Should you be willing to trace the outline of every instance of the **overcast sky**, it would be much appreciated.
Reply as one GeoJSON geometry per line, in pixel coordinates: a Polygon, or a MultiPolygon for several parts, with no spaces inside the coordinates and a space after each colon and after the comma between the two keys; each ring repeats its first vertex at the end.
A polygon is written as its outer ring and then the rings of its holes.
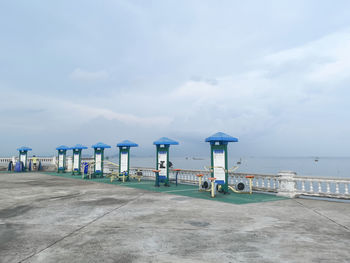
{"type": "Polygon", "coordinates": [[[229,146],[233,155],[242,156],[350,156],[350,1],[232,1],[178,0],[138,1],[114,0],[84,1],[2,0],[0,4],[0,89],[1,93],[0,114],[0,156],[16,155],[16,148],[23,145],[30,146],[37,155],[56,154],[55,147],[62,144],[71,145],[78,143],[90,146],[100,141],[114,146],[108,153],[116,152],[115,143],[128,138],[141,146],[133,152],[137,155],[149,155],[154,153],[153,141],[163,136],[178,140],[181,145],[173,147],[176,155],[207,155],[209,146],[203,140],[211,134],[221,131],[239,138],[239,142],[229,146]]]}

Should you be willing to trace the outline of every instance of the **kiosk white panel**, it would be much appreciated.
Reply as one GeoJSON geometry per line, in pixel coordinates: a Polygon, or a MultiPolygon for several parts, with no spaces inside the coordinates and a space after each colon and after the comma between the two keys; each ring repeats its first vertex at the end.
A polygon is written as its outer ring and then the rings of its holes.
{"type": "Polygon", "coordinates": [[[59,168],[62,168],[64,166],[63,161],[64,158],[63,157],[64,155],[63,154],[59,154],[59,168]]]}
{"type": "Polygon", "coordinates": [[[121,155],[120,159],[121,157],[120,166],[121,164],[120,171],[123,172],[128,171],[128,153],[126,152],[121,152],[121,155]]]}
{"type": "Polygon", "coordinates": [[[73,169],[76,170],[74,169],[79,169],[79,153],[74,153],[74,165],[73,169]]]}
{"type": "Polygon", "coordinates": [[[158,170],[160,170],[159,176],[167,176],[167,165],[168,167],[167,158],[167,152],[165,151],[159,151],[158,154],[158,170]]]}
{"type": "Polygon", "coordinates": [[[20,157],[20,161],[23,162],[23,165],[26,166],[26,155],[25,154],[21,154],[20,157]]]}
{"type": "Polygon", "coordinates": [[[95,161],[96,159],[95,167],[95,171],[101,171],[101,164],[102,158],[101,153],[96,153],[96,157],[95,161]]]}
{"type": "Polygon", "coordinates": [[[216,179],[217,180],[224,180],[225,182],[225,157],[224,150],[213,150],[213,158],[214,172],[214,176],[216,179]]]}

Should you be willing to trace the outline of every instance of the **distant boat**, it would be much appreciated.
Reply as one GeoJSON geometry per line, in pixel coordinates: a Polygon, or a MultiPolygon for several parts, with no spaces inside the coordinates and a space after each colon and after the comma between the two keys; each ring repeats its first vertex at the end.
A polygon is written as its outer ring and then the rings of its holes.
{"type": "Polygon", "coordinates": [[[319,158],[317,156],[314,161],[317,162],[319,161],[319,158]]]}
{"type": "Polygon", "coordinates": [[[186,160],[205,160],[203,158],[193,157],[185,157],[186,160]]]}
{"type": "Polygon", "coordinates": [[[239,161],[237,161],[237,164],[240,165],[242,161],[241,157],[239,161]]]}

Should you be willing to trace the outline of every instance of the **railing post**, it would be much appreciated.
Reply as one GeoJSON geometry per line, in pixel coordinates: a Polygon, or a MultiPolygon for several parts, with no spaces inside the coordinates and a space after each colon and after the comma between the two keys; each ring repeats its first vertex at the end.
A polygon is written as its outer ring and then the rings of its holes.
{"type": "Polygon", "coordinates": [[[294,179],[294,178],[296,175],[296,173],[292,171],[282,171],[278,173],[279,179],[279,186],[277,190],[277,195],[286,197],[293,198],[296,196],[296,182],[294,179]]]}

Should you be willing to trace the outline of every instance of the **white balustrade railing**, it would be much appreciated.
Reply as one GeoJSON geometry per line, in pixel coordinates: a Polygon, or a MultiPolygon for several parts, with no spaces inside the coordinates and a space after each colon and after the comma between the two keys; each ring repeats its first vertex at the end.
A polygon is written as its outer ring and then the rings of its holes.
{"type": "MultiPolygon", "coordinates": [[[[229,172],[228,184],[235,185],[242,182],[248,185],[248,180],[245,176],[255,176],[252,180],[253,191],[272,192],[282,196],[294,197],[302,195],[307,196],[324,197],[350,199],[350,195],[349,191],[350,185],[350,178],[340,178],[310,177],[298,176],[293,172],[281,172],[277,175],[259,174],[241,173],[229,172]]],[[[180,170],[178,173],[178,183],[198,184],[198,174],[203,174],[202,180],[208,180],[208,178],[212,176],[210,170],[180,170]]],[[[142,172],[144,178],[154,179],[155,175],[152,168],[136,167],[130,169],[130,173],[134,174],[138,171],[142,172]]],[[[52,157],[37,157],[42,164],[48,166],[57,166],[57,156],[52,157]]],[[[108,162],[104,162],[104,173],[118,172],[118,166],[108,162]]],[[[5,166],[7,167],[10,161],[16,162],[19,157],[13,157],[11,158],[0,158],[0,166],[4,168],[5,166]]],[[[71,170],[72,162],[72,158],[70,155],[67,159],[67,170],[71,170]]],[[[177,172],[170,170],[170,179],[174,180],[177,172]]],[[[82,157],[82,162],[88,162],[93,161],[93,158],[82,157]]]]}
{"type": "Polygon", "coordinates": [[[349,191],[350,179],[342,178],[334,178],[314,177],[310,177],[294,176],[294,180],[296,184],[295,187],[295,194],[297,195],[318,196],[322,197],[343,198],[350,198],[349,191]]]}
{"type": "Polygon", "coordinates": [[[6,164],[7,165],[11,160],[12,162],[12,158],[0,158],[0,163],[2,164],[6,164]]]}
{"type": "MultiPolygon", "coordinates": [[[[46,165],[55,164],[56,160],[56,157],[36,157],[39,163],[40,162],[46,165]]],[[[5,167],[3,166],[8,166],[8,164],[12,161],[14,163],[18,161],[19,159],[19,157],[17,156],[15,156],[10,158],[6,157],[4,158],[0,158],[0,166],[5,167]]],[[[28,157],[28,161],[32,160],[33,157],[28,157]]]]}
{"type": "MultiPolygon", "coordinates": [[[[282,172],[277,175],[271,175],[243,173],[237,173],[229,172],[229,185],[235,185],[242,182],[248,185],[248,180],[245,176],[254,176],[252,183],[254,191],[272,192],[282,196],[294,197],[302,195],[308,196],[323,197],[350,199],[349,189],[350,187],[350,179],[344,178],[305,177],[299,176],[292,172],[282,172]]],[[[198,177],[195,175],[203,174],[202,180],[207,180],[211,175],[211,171],[199,170],[182,170],[178,172],[178,181],[181,183],[198,184],[198,177]]],[[[140,168],[131,168],[129,173],[135,173],[140,170],[143,174],[143,177],[154,179],[155,175],[152,168],[140,168]]],[[[176,171],[170,171],[170,179],[174,179],[176,175],[176,171]]]]}

